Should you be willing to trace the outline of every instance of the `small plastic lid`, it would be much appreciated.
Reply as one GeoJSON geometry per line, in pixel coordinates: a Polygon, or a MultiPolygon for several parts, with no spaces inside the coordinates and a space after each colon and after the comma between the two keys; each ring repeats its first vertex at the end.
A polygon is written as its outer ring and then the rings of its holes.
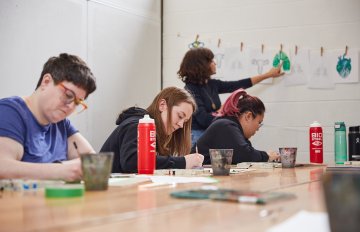
{"type": "Polygon", "coordinates": [[[147,114],[145,114],[143,118],[139,120],[139,123],[154,123],[154,119],[150,118],[151,117],[147,114]]]}
{"type": "Polygon", "coordinates": [[[335,122],[334,129],[335,127],[335,131],[346,131],[345,123],[343,122],[335,122]]]}
{"type": "Polygon", "coordinates": [[[360,126],[352,126],[350,127],[349,128],[349,133],[360,133],[360,126]]]}
{"type": "Polygon", "coordinates": [[[49,186],[45,187],[45,194],[46,198],[65,198],[80,197],[84,195],[84,186],[81,184],[66,184],[64,185],[57,185],[49,186]]]}
{"type": "Polygon", "coordinates": [[[310,123],[310,127],[321,127],[321,125],[318,121],[314,121],[311,125],[310,123]]]}

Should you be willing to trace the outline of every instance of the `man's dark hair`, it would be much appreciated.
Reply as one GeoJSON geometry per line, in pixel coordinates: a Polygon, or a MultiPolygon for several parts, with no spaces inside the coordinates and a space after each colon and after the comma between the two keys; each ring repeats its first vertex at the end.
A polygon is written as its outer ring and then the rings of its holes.
{"type": "Polygon", "coordinates": [[[51,74],[55,84],[65,81],[71,82],[78,87],[86,91],[86,97],[90,94],[95,91],[96,87],[95,78],[93,74],[90,69],[82,59],[77,56],[65,53],[61,53],[58,57],[51,57],[44,65],[40,78],[36,87],[36,90],[40,86],[44,75],[48,73],[51,74]]]}

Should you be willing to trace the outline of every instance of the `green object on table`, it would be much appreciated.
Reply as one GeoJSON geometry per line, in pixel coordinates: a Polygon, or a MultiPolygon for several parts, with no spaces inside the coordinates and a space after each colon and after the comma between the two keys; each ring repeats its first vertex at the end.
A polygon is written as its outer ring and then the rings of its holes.
{"type": "Polygon", "coordinates": [[[281,51],[275,55],[273,62],[273,67],[278,67],[278,66],[282,60],[283,63],[283,66],[282,67],[284,71],[290,71],[291,64],[289,59],[287,55],[282,51],[281,51]]]}
{"type": "Polygon", "coordinates": [[[84,195],[84,186],[81,184],[66,184],[64,185],[59,185],[49,186],[45,187],[45,194],[46,198],[65,198],[80,197],[84,195]]]}
{"type": "Polygon", "coordinates": [[[344,164],[345,161],[347,161],[347,148],[346,131],[346,127],[344,122],[335,122],[335,127],[334,125],[335,131],[334,143],[335,147],[334,146],[335,154],[335,163],[338,164],[344,164]]]}

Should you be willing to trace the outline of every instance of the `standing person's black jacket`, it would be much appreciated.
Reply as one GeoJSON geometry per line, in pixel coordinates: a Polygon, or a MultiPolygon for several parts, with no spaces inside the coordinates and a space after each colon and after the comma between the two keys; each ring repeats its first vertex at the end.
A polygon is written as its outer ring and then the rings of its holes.
{"type": "MultiPolygon", "coordinates": [[[[242,162],[264,162],[268,161],[269,157],[265,151],[260,151],[253,148],[251,142],[245,138],[242,128],[237,118],[233,117],[218,117],[214,121],[199,139],[197,143],[198,150],[200,154],[204,155],[204,160],[203,164],[211,164],[209,153],[209,149],[234,149],[232,164],[236,164],[242,162]]],[[[192,148],[192,152],[196,151],[195,144],[192,148]]]]}
{"type": "Polygon", "coordinates": [[[203,85],[197,84],[187,83],[184,88],[189,91],[195,99],[197,106],[196,112],[194,112],[192,122],[192,130],[205,130],[211,123],[214,118],[215,117],[211,114],[221,108],[221,103],[220,99],[219,94],[226,93],[231,93],[237,89],[242,88],[246,89],[252,86],[252,83],[250,78],[240,80],[236,81],[223,81],[215,79],[209,79],[207,83],[203,85]],[[215,108],[212,107],[214,103],[215,108]]]}
{"type": "MultiPolygon", "coordinates": [[[[149,113],[145,110],[137,107],[131,107],[120,114],[116,122],[118,126],[112,133],[101,148],[100,152],[107,152],[109,151],[114,152],[114,160],[112,170],[113,173],[137,173],[137,128],[139,121],[144,115],[149,113]]],[[[186,166],[185,157],[179,157],[156,155],[156,169],[160,169],[175,168],[184,169],[186,166]]]]}

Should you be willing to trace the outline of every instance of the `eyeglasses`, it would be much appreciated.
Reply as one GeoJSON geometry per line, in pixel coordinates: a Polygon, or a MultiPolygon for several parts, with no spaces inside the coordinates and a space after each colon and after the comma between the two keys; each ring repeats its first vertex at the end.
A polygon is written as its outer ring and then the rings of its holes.
{"type": "Polygon", "coordinates": [[[258,128],[262,127],[264,124],[263,123],[259,123],[258,128]]]}
{"type": "Polygon", "coordinates": [[[75,93],[71,90],[66,87],[61,83],[59,83],[58,86],[62,87],[64,90],[64,103],[66,104],[70,104],[74,102],[76,106],[76,113],[78,114],[82,112],[88,108],[88,107],[84,101],[84,100],[77,98],[75,93]]]}

